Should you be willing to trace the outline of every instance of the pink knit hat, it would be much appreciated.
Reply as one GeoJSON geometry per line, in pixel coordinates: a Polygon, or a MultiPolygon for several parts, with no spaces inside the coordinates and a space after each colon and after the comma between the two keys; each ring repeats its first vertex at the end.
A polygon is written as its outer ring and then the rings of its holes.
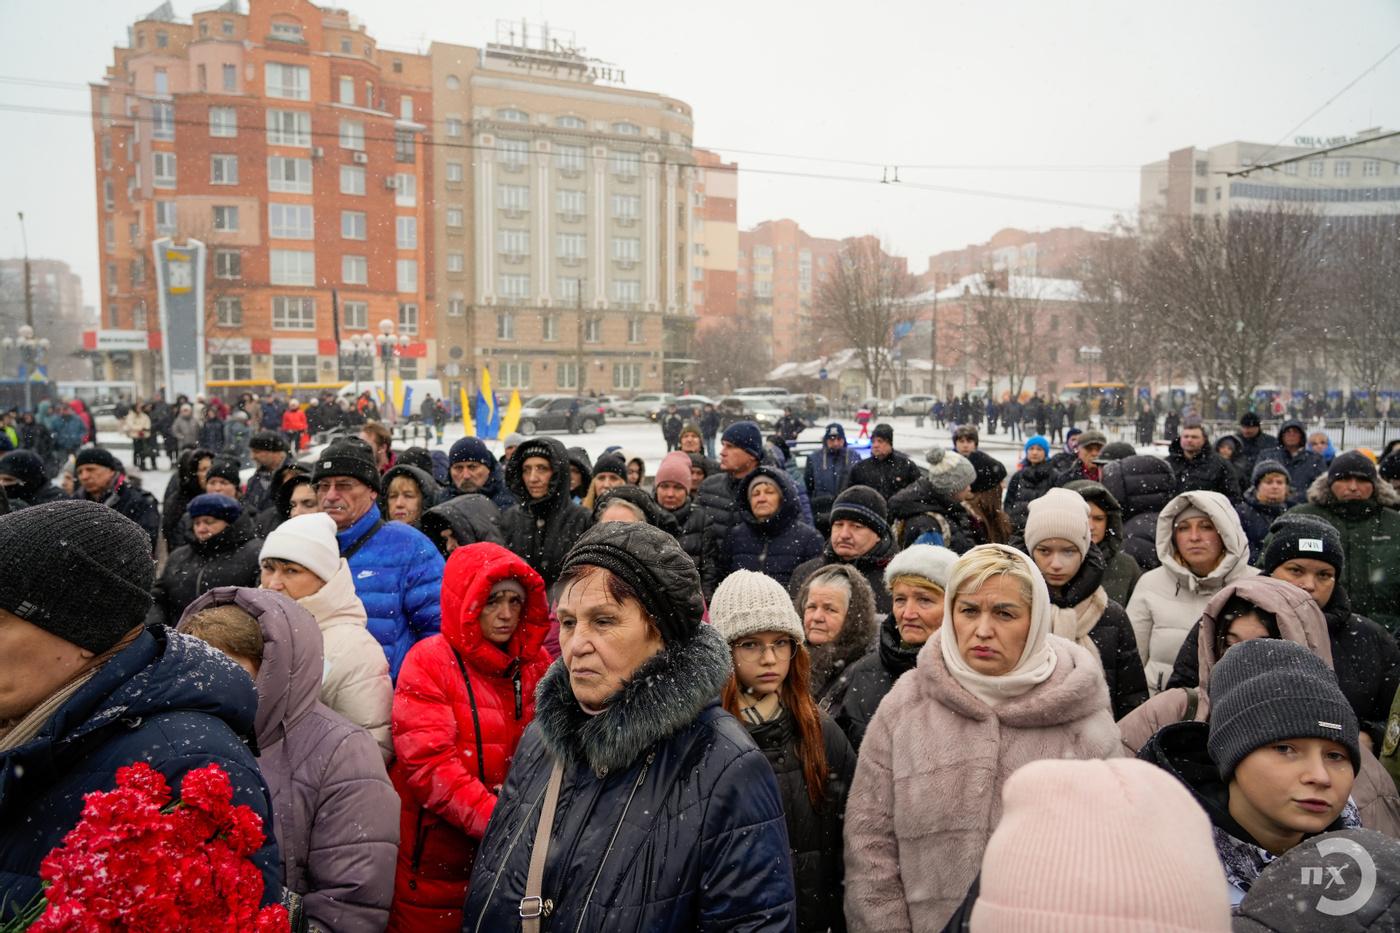
{"type": "Polygon", "coordinates": [[[665,456],[661,462],[654,477],[654,486],[666,482],[672,482],[689,489],[691,478],[691,462],[689,454],[681,451],[673,451],[665,456]]]}
{"type": "Polygon", "coordinates": [[[984,852],[979,895],[969,924],[973,933],[1116,933],[1126,930],[1149,933],[1228,933],[1231,928],[1229,896],[1207,816],[1180,781],[1155,766],[1135,759],[1102,760],[1041,760],[1023,766],[1008,779],[1003,790],[1004,813],[984,852]]]}

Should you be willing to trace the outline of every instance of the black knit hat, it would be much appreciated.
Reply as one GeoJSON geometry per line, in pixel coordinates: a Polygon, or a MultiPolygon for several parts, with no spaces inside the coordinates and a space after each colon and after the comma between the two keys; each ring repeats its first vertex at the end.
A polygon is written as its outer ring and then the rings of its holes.
{"type": "Polygon", "coordinates": [[[1257,488],[1260,481],[1266,476],[1273,473],[1282,474],[1291,484],[1291,477],[1286,466],[1280,461],[1269,458],[1258,461],[1254,466],[1251,472],[1251,487],[1257,488]]]}
{"type": "Polygon", "coordinates": [[[264,430],[254,434],[249,442],[250,449],[260,451],[289,452],[289,446],[286,440],[279,432],[264,430]]]}
{"type": "Polygon", "coordinates": [[[242,507],[238,500],[226,495],[206,493],[195,497],[188,505],[186,510],[192,519],[203,516],[212,517],[222,520],[230,524],[237,521],[242,512],[242,507]]]}
{"type": "Polygon", "coordinates": [[[1339,576],[1344,572],[1345,554],[1340,535],[1336,528],[1324,519],[1308,515],[1293,515],[1285,513],[1273,522],[1269,530],[1269,543],[1260,560],[1261,569],[1265,575],[1271,575],[1276,568],[1291,559],[1304,558],[1322,561],[1331,565],[1339,576]]]}
{"type": "Polygon", "coordinates": [[[61,500],[28,507],[0,518],[0,608],[81,648],[100,653],[114,646],[127,632],[142,624],[152,603],[150,592],[155,577],[149,537],[139,525],[107,506],[83,500],[61,500]]]}
{"type": "Polygon", "coordinates": [[[760,429],[754,421],[740,421],[732,424],[724,430],[721,436],[721,442],[737,447],[749,454],[756,460],[761,462],[763,458],[763,437],[760,429]]]}
{"type": "Polygon", "coordinates": [[[875,426],[870,435],[872,439],[881,439],[891,444],[894,442],[894,433],[893,428],[890,424],[882,422],[875,426]]]}
{"type": "Polygon", "coordinates": [[[643,608],[658,626],[664,642],[669,646],[689,640],[701,627],[704,610],[699,574],[694,563],[671,534],[643,522],[610,522],[595,525],[582,535],[566,557],[560,572],[561,579],[568,576],[572,569],[584,565],[602,567],[623,580],[637,593],[643,608]]]}
{"type": "Polygon", "coordinates": [[[324,478],[342,476],[354,479],[377,491],[380,485],[380,475],[371,449],[368,444],[359,438],[347,437],[333,442],[318,456],[312,470],[312,482],[318,482],[324,478]]]}
{"type": "Polygon", "coordinates": [[[95,465],[104,467],[117,472],[124,472],[124,467],[120,460],[105,448],[97,447],[90,447],[79,450],[75,457],[75,471],[85,465],[95,465]]]}
{"type": "Polygon", "coordinates": [[[0,455],[0,475],[6,475],[18,480],[17,498],[26,498],[38,491],[48,482],[42,458],[29,449],[19,449],[0,455]]]}
{"type": "Polygon", "coordinates": [[[461,462],[471,462],[480,463],[494,471],[497,465],[497,459],[489,449],[485,442],[475,436],[468,436],[460,439],[453,444],[449,452],[449,464],[455,464],[461,462]]]}
{"type": "Polygon", "coordinates": [[[212,461],[205,478],[224,478],[237,488],[241,487],[240,465],[236,460],[225,458],[217,458],[212,461]]]}
{"type": "Polygon", "coordinates": [[[602,473],[610,473],[626,479],[627,474],[625,458],[619,453],[605,453],[599,456],[592,468],[592,473],[594,477],[602,473]]]}
{"type": "Polygon", "coordinates": [[[1007,477],[1007,471],[1005,467],[999,460],[980,450],[975,449],[965,456],[976,470],[976,478],[971,485],[972,492],[977,493],[994,489],[1007,477]]]}
{"type": "Polygon", "coordinates": [[[1126,442],[1116,441],[1103,446],[1093,462],[1098,465],[1102,465],[1136,455],[1136,447],[1126,442]]]}
{"type": "Polygon", "coordinates": [[[1359,771],[1361,758],[1357,717],[1342,692],[1333,671],[1303,645],[1280,639],[1264,638],[1239,643],[1228,649],[1211,671],[1208,751],[1222,779],[1229,782],[1239,762],[1255,750],[1274,742],[1292,738],[1320,738],[1335,741],[1347,748],[1355,771],[1359,771]]]}
{"type": "Polygon", "coordinates": [[[830,514],[830,520],[832,524],[839,520],[849,520],[864,525],[883,537],[889,533],[887,505],[883,496],[875,489],[862,485],[855,485],[847,488],[838,495],[833,503],[830,514]]]}
{"type": "Polygon", "coordinates": [[[1239,425],[1242,427],[1260,427],[1261,423],[1259,415],[1252,411],[1247,411],[1239,418],[1239,425]]]}
{"type": "Polygon", "coordinates": [[[1364,454],[1353,450],[1337,455],[1333,460],[1328,470],[1326,481],[1330,484],[1344,478],[1354,478],[1363,479],[1375,484],[1379,479],[1375,463],[1364,454]]]}
{"type": "Polygon", "coordinates": [[[1378,468],[1379,476],[1383,479],[1390,481],[1400,480],[1400,451],[1395,451],[1381,459],[1378,468]]]}

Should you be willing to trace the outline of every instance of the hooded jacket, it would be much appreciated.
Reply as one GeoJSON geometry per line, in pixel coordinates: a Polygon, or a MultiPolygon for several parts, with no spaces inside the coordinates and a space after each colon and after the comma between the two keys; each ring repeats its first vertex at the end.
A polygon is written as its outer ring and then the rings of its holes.
{"type": "Polygon", "coordinates": [[[202,594],[219,587],[257,587],[260,574],[259,556],[263,542],[255,535],[251,520],[246,513],[241,513],[235,522],[203,542],[196,540],[175,550],[169,557],[152,590],[153,604],[146,617],[146,625],[172,625],[179,620],[186,607],[202,594]]]}
{"type": "MultiPolygon", "coordinates": [[[[1173,688],[1156,694],[1118,723],[1123,744],[1128,754],[1136,754],[1164,725],[1188,719],[1193,699],[1195,704],[1194,720],[1204,722],[1209,720],[1210,673],[1219,659],[1215,652],[1217,625],[1215,614],[1236,592],[1275,616],[1281,638],[1304,645],[1330,668],[1334,667],[1331,645],[1323,615],[1310,594],[1300,588],[1269,578],[1247,578],[1226,584],[1202,613],[1198,647],[1199,689],[1173,688]]],[[[1400,792],[1374,755],[1363,747],[1361,768],[1352,792],[1363,826],[1400,837],[1400,792]]]]}
{"type": "MultiPolygon", "coordinates": [[[[892,611],[892,600],[884,582],[884,568],[898,551],[890,534],[886,532],[870,551],[849,561],[837,554],[828,542],[821,554],[799,565],[793,573],[788,589],[795,597],[808,577],[819,568],[834,564],[848,565],[864,577],[874,595],[876,611],[887,614],[892,611]]],[[[869,633],[873,644],[874,629],[869,633]]]]}
{"type": "Polygon", "coordinates": [[[1156,550],[1156,515],[1176,496],[1176,478],[1167,462],[1161,458],[1148,455],[1135,455],[1105,465],[1101,478],[1102,484],[1122,507],[1124,524],[1123,533],[1123,551],[1135,560],[1144,573],[1160,565],[1156,550]]]}
{"type": "Polygon", "coordinates": [[[848,738],[852,748],[857,752],[880,703],[901,676],[914,668],[922,645],[907,645],[900,639],[898,621],[891,612],[879,625],[879,635],[876,650],[866,654],[847,668],[844,674],[846,685],[840,704],[833,711],[833,718],[848,738]]]}
{"type": "Polygon", "coordinates": [[[802,521],[795,486],[784,470],[762,465],[745,479],[740,492],[741,520],[730,530],[725,548],[720,554],[723,565],[721,579],[736,570],[743,569],[765,574],[787,588],[796,567],[822,553],[824,545],[821,537],[814,528],[802,521]],[[765,520],[756,519],[749,505],[748,494],[751,484],[760,476],[777,484],[781,492],[781,499],[777,513],[765,520]]]}
{"type": "Polygon", "coordinates": [[[446,543],[442,536],[442,531],[451,530],[459,547],[481,542],[486,542],[504,546],[505,540],[500,528],[501,514],[492,501],[483,494],[472,493],[458,495],[425,511],[421,523],[421,530],[447,558],[446,543]]]}
{"type": "Polygon", "coordinates": [[[1252,438],[1247,438],[1241,433],[1235,435],[1240,443],[1240,452],[1235,462],[1241,476],[1248,480],[1256,463],[1269,451],[1279,445],[1275,437],[1261,431],[1252,438]]]}
{"type": "Polygon", "coordinates": [[[375,740],[386,763],[393,757],[389,726],[393,692],[388,663],[381,646],[368,631],[366,610],[356,593],[348,563],[341,558],[338,570],[320,590],[296,602],[313,614],[321,631],[324,661],[320,697],[321,702],[351,722],[365,729],[375,740]]]}
{"type": "MultiPolygon", "coordinates": [[[[840,708],[850,684],[849,673],[853,666],[872,651],[879,636],[879,622],[871,591],[859,585],[860,572],[850,565],[836,564],[850,585],[851,596],[843,626],[834,640],[822,645],[807,645],[811,660],[810,684],[814,698],[823,709],[833,712],[840,708]]],[[[799,617],[804,614],[803,604],[808,593],[804,578],[803,584],[797,587],[795,601],[799,617]]]]}
{"type": "Polygon", "coordinates": [[[1218,493],[1233,501],[1239,498],[1240,492],[1239,477],[1229,463],[1217,454],[1208,439],[1206,445],[1195,457],[1187,459],[1178,437],[1170,443],[1167,461],[1176,477],[1178,494],[1195,491],[1209,491],[1218,493]]]}
{"type": "Polygon", "coordinates": [[[424,514],[439,502],[442,490],[431,474],[418,467],[408,464],[399,463],[384,472],[381,478],[378,504],[385,521],[390,521],[388,510],[388,496],[391,483],[396,477],[409,477],[418,488],[421,496],[420,517],[417,522],[405,523],[421,531],[421,519],[424,514]]]}
{"type": "Polygon", "coordinates": [[[1400,495],[1386,480],[1375,483],[1371,499],[1347,503],[1337,500],[1325,473],[1308,488],[1308,503],[1291,510],[1289,514],[1310,515],[1326,520],[1338,530],[1346,556],[1345,571],[1340,580],[1350,597],[1355,610],[1383,625],[1394,635],[1400,634],[1400,511],[1400,495]]]}
{"type": "Polygon", "coordinates": [[[1141,575],[1142,571],[1135,561],[1123,551],[1124,532],[1121,506],[1109,491],[1099,482],[1080,480],[1068,484],[1065,488],[1078,493],[1088,502],[1105,513],[1106,527],[1104,538],[1096,544],[1105,561],[1105,570],[1101,584],[1110,599],[1122,606],[1126,606],[1141,575]]]}
{"type": "Polygon", "coordinates": [[[960,554],[970,549],[974,544],[973,520],[967,510],[959,503],[934,488],[928,477],[922,477],[897,493],[888,502],[889,518],[897,527],[898,543],[901,549],[916,543],[934,544],[946,547],[960,554]]]}
{"type": "Polygon", "coordinates": [[[553,437],[529,438],[518,446],[506,466],[506,482],[520,503],[506,510],[501,517],[501,529],[507,546],[540,573],[547,587],[552,586],[567,554],[577,540],[593,523],[593,518],[585,508],[572,502],[570,494],[570,474],[564,446],[553,437]],[[530,500],[521,476],[521,469],[525,459],[532,456],[548,459],[553,473],[547,493],[539,500],[530,500]]]}
{"type": "Polygon", "coordinates": [[[1000,821],[1004,781],[1022,764],[1046,758],[1096,759],[1121,756],[1118,733],[1109,711],[1109,700],[1099,661],[1077,644],[1048,635],[1057,663],[1049,678],[1020,696],[991,707],[970,693],[948,671],[938,636],[924,645],[913,673],[899,679],[881,704],[865,735],[846,812],[846,920],[852,933],[942,930],[978,875],[987,840],[1000,821]]]}
{"type": "Polygon", "coordinates": [[[1198,491],[1184,493],[1171,501],[1159,514],[1157,520],[1157,550],[1161,566],[1142,575],[1126,609],[1133,627],[1139,653],[1143,660],[1149,690],[1153,695],[1165,687],[1183,640],[1211,599],[1225,584],[1245,576],[1258,574],[1258,570],[1248,564],[1248,543],[1232,505],[1220,494],[1198,491]],[[1198,508],[1210,518],[1222,540],[1224,553],[1218,565],[1206,575],[1198,576],[1186,567],[1176,555],[1173,532],[1177,516],[1190,507],[1198,508]]]}
{"type": "Polygon", "coordinates": [[[1258,460],[1274,460],[1283,465],[1288,473],[1293,504],[1301,503],[1315,481],[1327,473],[1327,464],[1321,455],[1311,450],[1307,443],[1308,431],[1301,421],[1289,420],[1282,423],[1277,435],[1278,444],[1260,453],[1258,460]],[[1283,434],[1290,429],[1295,429],[1300,432],[1303,440],[1302,446],[1291,454],[1283,445],[1283,434]]]}
{"type": "Polygon", "coordinates": [[[534,713],[536,687],[551,662],[542,645],[550,625],[544,581],[524,560],[497,544],[481,544],[455,550],[443,576],[443,632],[416,645],[407,656],[394,696],[394,742],[397,758],[391,772],[400,797],[401,844],[398,853],[394,908],[389,929],[411,931],[462,930],[462,907],[477,848],[497,803],[497,790],[505,781],[515,750],[534,713]],[[504,648],[485,639],[479,620],[494,585],[504,580],[515,580],[526,590],[520,623],[504,648]]]}
{"type": "Polygon", "coordinates": [[[547,926],[552,930],[701,930],[772,933],[794,929],[795,897],[785,816],[773,771],[742,725],[720,706],[717,695],[732,673],[729,648],[712,627],[701,624],[695,634],[644,661],[600,715],[590,716],[579,707],[562,661],[554,663],[537,690],[536,720],[526,732],[479,850],[465,909],[463,933],[516,929],[544,791],[555,761],[564,767],[559,802],[543,873],[542,894],[554,902],[547,926]]]}
{"type": "Polygon", "coordinates": [[[319,702],[323,661],[321,634],[313,615],[280,593],[268,590],[228,587],[209,592],[189,606],[181,623],[205,608],[233,604],[257,620],[265,643],[256,681],[258,695],[256,734],[259,748],[258,765],[270,788],[285,887],[301,895],[308,920],[321,929],[354,933],[372,933],[383,928],[393,891],[389,876],[399,835],[392,815],[395,797],[378,748],[369,734],[319,702]]]}
{"type": "Polygon", "coordinates": [[[0,457],[0,473],[14,477],[19,482],[8,491],[12,496],[31,506],[65,498],[64,492],[51,483],[45,469],[43,460],[34,451],[20,450],[7,453],[0,457]]]}
{"type": "Polygon", "coordinates": [[[177,460],[176,473],[167,484],[161,504],[161,530],[169,553],[190,542],[194,539],[182,523],[189,502],[204,491],[199,481],[198,466],[201,460],[214,458],[214,453],[203,449],[182,451],[177,460]]]}
{"type": "Polygon", "coordinates": [[[398,522],[384,523],[376,508],[372,507],[349,528],[337,532],[336,537],[342,555],[353,548],[353,553],[347,558],[357,593],[367,613],[367,628],[382,647],[389,662],[392,677],[396,677],[403,658],[415,642],[438,631],[440,615],[439,597],[443,559],[431,542],[418,530],[398,522]]]}
{"type": "MultiPolygon", "coordinates": [[[[116,769],[143,760],[165,776],[176,796],[185,773],[215,763],[231,777],[234,804],[248,805],[261,818],[266,831],[272,822],[272,800],[259,767],[242,737],[252,736],[258,699],[251,679],[227,657],[202,641],[159,627],[142,631],[133,642],[115,654],[59,708],[35,738],[0,754],[0,916],[7,919],[14,908],[29,903],[42,887],[38,869],[42,860],[80,820],[86,793],[114,788],[116,769]]],[[[279,902],[283,870],[274,833],[268,831],[265,844],[252,858],[263,875],[262,905],[279,902]]]]}
{"type": "Polygon", "coordinates": [[[849,448],[843,427],[838,423],[832,422],[842,441],[842,449],[837,452],[830,451],[823,440],[821,448],[808,455],[804,469],[803,481],[807,492],[813,500],[823,497],[834,499],[848,484],[847,480],[852,467],[860,462],[859,454],[849,448]]]}

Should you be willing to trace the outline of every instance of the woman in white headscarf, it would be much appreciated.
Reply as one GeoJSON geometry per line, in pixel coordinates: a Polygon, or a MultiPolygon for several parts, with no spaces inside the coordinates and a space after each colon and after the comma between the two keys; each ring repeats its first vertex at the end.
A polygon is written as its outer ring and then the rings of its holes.
{"type": "Polygon", "coordinates": [[[964,554],[953,567],[948,581],[943,626],[920,652],[916,669],[898,681],[882,702],[864,738],[846,813],[846,917],[850,931],[940,931],[962,901],[978,872],[986,842],[1001,817],[1001,788],[1013,770],[1033,760],[1112,758],[1122,753],[1099,658],[1078,644],[1051,634],[1051,606],[1044,578],[1030,557],[1005,545],[983,545],[964,554]]]}

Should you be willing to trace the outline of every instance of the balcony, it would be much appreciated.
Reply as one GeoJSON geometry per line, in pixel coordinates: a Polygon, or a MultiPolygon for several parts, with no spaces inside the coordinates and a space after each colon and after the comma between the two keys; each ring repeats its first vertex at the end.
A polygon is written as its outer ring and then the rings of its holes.
{"type": "Polygon", "coordinates": [[[637,217],[633,215],[620,215],[613,218],[615,223],[619,226],[626,227],[631,227],[637,225],[637,217]]]}
{"type": "Polygon", "coordinates": [[[585,215],[581,213],[573,211],[559,211],[558,216],[562,222],[571,223],[576,223],[582,221],[585,215]]]}
{"type": "Polygon", "coordinates": [[[585,257],[577,255],[565,255],[560,257],[560,263],[565,266],[575,267],[584,264],[585,257]]]}
{"type": "Polygon", "coordinates": [[[519,264],[528,260],[528,254],[516,252],[503,252],[500,254],[503,261],[510,264],[519,264]]]}
{"type": "Polygon", "coordinates": [[[526,163],[524,160],[502,160],[497,163],[502,170],[515,173],[519,173],[525,171],[526,163]]]}
{"type": "Polygon", "coordinates": [[[635,269],[638,264],[638,260],[633,258],[616,258],[612,261],[620,270],[630,270],[635,269]]]}
{"type": "Polygon", "coordinates": [[[518,219],[524,217],[528,212],[526,208],[514,206],[505,206],[501,208],[507,218],[518,219]]]}

